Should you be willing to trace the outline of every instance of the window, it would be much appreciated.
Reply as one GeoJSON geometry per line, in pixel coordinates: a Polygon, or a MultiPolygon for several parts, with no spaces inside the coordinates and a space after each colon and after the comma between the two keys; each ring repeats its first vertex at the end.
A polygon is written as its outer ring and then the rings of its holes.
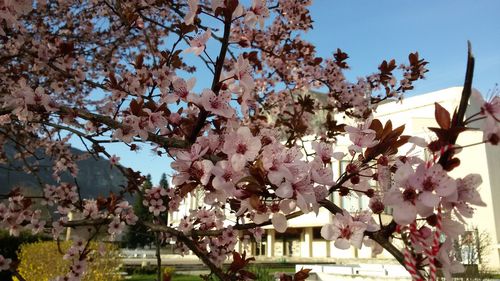
{"type": "Polygon", "coordinates": [[[313,240],[324,240],[321,235],[321,227],[313,227],[313,240]]]}

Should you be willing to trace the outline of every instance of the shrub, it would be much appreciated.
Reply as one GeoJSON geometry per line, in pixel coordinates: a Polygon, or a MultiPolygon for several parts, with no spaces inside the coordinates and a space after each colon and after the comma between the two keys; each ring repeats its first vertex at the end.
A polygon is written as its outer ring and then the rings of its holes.
{"type": "MultiPolygon", "coordinates": [[[[19,249],[20,245],[27,243],[31,243],[39,241],[46,241],[53,238],[40,235],[32,235],[31,232],[23,232],[17,237],[9,235],[8,231],[0,230],[0,255],[2,255],[6,258],[10,258],[14,261],[18,261],[17,253],[19,249]]],[[[0,271],[0,280],[5,281],[12,280],[12,276],[10,271],[0,271]]]]}
{"type": "MultiPolygon", "coordinates": [[[[21,245],[18,256],[20,263],[18,270],[23,277],[27,280],[32,280],[47,281],[59,276],[65,275],[69,270],[70,262],[62,258],[64,254],[60,254],[57,243],[53,241],[47,242],[39,242],[21,245]]],[[[117,281],[122,279],[119,273],[120,260],[118,256],[118,252],[115,246],[110,244],[105,245],[105,254],[101,255],[96,249],[100,246],[96,243],[91,243],[90,247],[91,251],[88,258],[88,268],[84,276],[83,281],[117,281]]],[[[63,253],[71,247],[71,242],[60,242],[60,248],[63,253]]]]}

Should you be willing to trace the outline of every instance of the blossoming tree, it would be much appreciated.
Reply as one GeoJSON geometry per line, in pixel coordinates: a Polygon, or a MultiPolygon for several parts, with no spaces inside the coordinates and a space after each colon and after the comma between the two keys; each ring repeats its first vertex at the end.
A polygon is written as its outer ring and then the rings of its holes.
{"type": "MultiPolygon", "coordinates": [[[[470,97],[474,59],[470,53],[461,105],[451,114],[436,103],[436,118],[439,128],[430,128],[436,135],[431,142],[403,134],[404,127],[393,128],[390,122],[383,124],[371,116],[380,101],[401,99],[426,72],[426,61],[413,52],[407,63],[397,65],[395,60],[383,61],[374,73],[350,82],[342,73],[348,67],[347,54],[338,49],[328,58],[317,57],[314,45],[300,37],[312,27],[308,0],[254,0],[246,4],[233,0],[167,0],[17,1],[1,0],[0,5],[0,141],[2,146],[11,145],[17,150],[14,157],[1,156],[4,161],[22,161],[24,170],[37,175],[37,150],[54,160],[52,170],[56,185],[39,182],[43,196],[28,196],[17,189],[0,196],[0,226],[16,236],[22,230],[50,232],[57,240],[66,227],[87,226],[88,234],[76,240],[64,257],[71,262],[66,275],[55,280],[79,280],[85,273],[90,242],[104,228],[111,238],[119,235],[127,225],[143,224],[157,235],[157,244],[174,240],[179,253],[193,252],[210,268],[211,274],[222,280],[250,280],[255,276],[244,268],[253,259],[235,251],[239,230],[249,230],[258,240],[262,234],[261,226],[272,225],[280,233],[287,229],[287,219],[324,208],[332,213],[333,222],[321,228],[321,235],[339,248],[362,247],[363,239],[369,239],[372,247],[384,248],[406,267],[414,280],[435,280],[438,267],[448,276],[463,269],[453,258],[453,241],[464,229],[464,218],[473,217],[473,206],[484,205],[476,189],[482,180],[475,173],[454,179],[447,174],[460,164],[456,139],[473,120],[485,119],[484,141],[497,146],[499,140],[500,97],[483,100],[480,112],[466,119],[465,108],[470,97]],[[69,140],[83,142],[90,155],[105,157],[128,179],[122,191],[95,199],[82,198],[78,184],[60,181],[60,173],[78,174],[77,160],[83,157],[71,154],[69,140]],[[173,188],[154,187],[146,190],[140,189],[144,176],[119,164],[119,156],[108,153],[108,145],[122,145],[134,150],[149,148],[162,157],[172,158],[173,188]],[[194,210],[177,225],[169,223],[168,214],[177,211],[184,197],[195,190],[204,192],[204,208],[194,210]],[[369,209],[350,213],[334,204],[328,195],[336,193],[347,197],[352,191],[369,198],[369,209]],[[141,193],[154,221],[138,221],[124,195],[141,193]],[[428,162],[415,156],[398,156],[397,152],[406,142],[424,147],[432,156],[428,162]],[[334,150],[336,137],[346,135],[352,143],[348,155],[334,150]],[[349,161],[346,172],[334,179],[331,166],[332,159],[349,161]],[[374,219],[386,206],[394,209],[393,221],[385,225],[374,219]],[[37,208],[37,200],[54,208],[51,217],[46,219],[37,208]],[[326,91],[327,102],[320,102],[307,93],[315,88],[326,91]],[[359,125],[347,126],[334,118],[343,113],[359,125]],[[312,126],[312,117],[320,111],[327,113],[319,126],[312,126]],[[198,86],[202,91],[194,91],[200,76],[210,76],[211,83],[198,86]],[[312,137],[312,151],[304,151],[304,143],[312,137]],[[237,219],[235,224],[227,226],[226,214],[237,219]],[[404,247],[395,247],[392,238],[401,238],[404,247]],[[377,188],[369,187],[366,180],[378,181],[377,188]],[[206,45],[217,45],[217,53],[207,50],[206,45]],[[221,266],[226,261],[232,263],[226,269],[221,266]],[[68,219],[70,213],[81,219],[68,219]],[[199,64],[188,63],[198,58],[199,64]]],[[[23,280],[10,260],[0,256],[0,270],[9,270],[23,280]]],[[[309,271],[303,270],[292,276],[281,276],[282,280],[305,280],[309,271]]]]}

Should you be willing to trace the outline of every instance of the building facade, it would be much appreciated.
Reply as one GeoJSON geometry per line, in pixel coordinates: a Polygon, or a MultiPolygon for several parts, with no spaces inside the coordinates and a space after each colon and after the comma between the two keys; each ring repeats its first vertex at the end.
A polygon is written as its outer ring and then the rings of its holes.
{"type": "MultiPolygon", "coordinates": [[[[465,148],[460,153],[461,165],[450,173],[455,177],[460,177],[470,173],[476,173],[481,175],[483,182],[480,188],[480,194],[487,207],[477,207],[474,219],[468,222],[468,233],[474,230],[487,233],[492,243],[480,261],[495,270],[500,268],[500,203],[496,204],[495,199],[500,200],[500,147],[488,144],[480,144],[465,148]]],[[[291,219],[288,223],[289,227],[285,233],[278,233],[270,226],[265,227],[266,237],[260,244],[260,250],[254,253],[271,257],[302,257],[352,259],[359,258],[373,258],[371,248],[365,247],[359,250],[353,247],[348,250],[339,250],[333,244],[323,239],[320,234],[320,230],[323,225],[330,222],[332,218],[326,209],[320,209],[318,216],[312,213],[291,219]]],[[[405,125],[404,134],[422,137],[428,140],[435,136],[427,127],[438,127],[434,117],[435,103],[438,103],[451,112],[458,106],[462,90],[461,86],[446,89],[408,98],[399,103],[391,102],[379,105],[373,116],[384,123],[390,119],[394,127],[405,125]]],[[[353,211],[368,208],[368,197],[358,197],[354,194],[346,197],[340,197],[335,193],[332,198],[337,205],[349,211],[353,211]]],[[[467,131],[461,135],[457,142],[458,145],[467,145],[481,142],[483,137],[482,131],[467,131]]],[[[332,162],[334,178],[338,178],[344,170],[345,162],[332,162]]],[[[340,137],[336,144],[336,151],[346,151],[349,144],[348,138],[340,137]]],[[[479,111],[480,105],[472,98],[467,109],[466,117],[479,111]]],[[[416,149],[410,153],[425,156],[423,150],[416,149]]],[[[383,220],[387,222],[391,219],[389,209],[383,220]]],[[[410,150],[410,144],[400,149],[400,153],[410,150]]],[[[385,258],[391,257],[385,251],[381,256],[385,258]]],[[[482,123],[476,122],[473,127],[481,127],[482,123]]]]}
{"type": "MultiPolygon", "coordinates": [[[[245,249],[256,256],[278,259],[286,257],[317,258],[348,259],[373,259],[371,248],[365,247],[358,249],[352,247],[347,250],[339,250],[329,241],[324,240],[320,234],[321,226],[331,222],[333,216],[325,209],[321,208],[318,215],[311,213],[294,218],[288,221],[288,228],[285,233],[279,233],[274,230],[272,225],[264,227],[265,231],[262,241],[258,243],[254,242],[238,246],[241,250],[245,249]]],[[[479,190],[486,207],[477,207],[473,220],[468,222],[470,231],[476,228],[487,233],[491,240],[492,244],[488,252],[483,254],[481,262],[487,264],[490,269],[500,269],[500,200],[497,205],[495,201],[500,199],[500,147],[487,144],[480,144],[465,148],[459,154],[461,161],[460,166],[452,171],[451,175],[456,178],[471,173],[481,174],[483,182],[479,190]]],[[[428,140],[434,138],[434,134],[427,127],[438,127],[434,117],[435,103],[439,103],[451,113],[458,106],[462,90],[461,86],[446,89],[417,96],[406,98],[401,102],[389,102],[379,105],[373,116],[383,123],[391,119],[394,128],[405,124],[405,130],[403,134],[422,137],[428,140]]],[[[360,198],[355,195],[340,198],[337,194],[333,194],[331,200],[339,206],[349,211],[353,211],[368,208],[368,200],[365,196],[360,198]]],[[[483,137],[481,131],[468,131],[460,135],[457,144],[462,146],[481,142],[483,137]]],[[[347,138],[339,137],[334,150],[347,152],[347,148],[350,144],[347,138]]],[[[341,175],[346,164],[345,162],[333,162],[332,167],[335,179],[341,175]]],[[[466,117],[479,111],[479,106],[476,101],[471,99],[466,113],[466,117]]],[[[387,223],[391,220],[391,210],[387,210],[382,222],[387,223]]],[[[411,151],[411,155],[420,154],[425,160],[425,151],[416,149],[411,151]]],[[[411,145],[407,144],[400,149],[398,153],[404,153],[410,149],[411,145]]],[[[376,258],[391,258],[390,254],[384,252],[376,258]]],[[[477,122],[472,126],[481,127],[481,123],[477,122]]],[[[242,237],[246,234],[241,232],[242,237]]]]}

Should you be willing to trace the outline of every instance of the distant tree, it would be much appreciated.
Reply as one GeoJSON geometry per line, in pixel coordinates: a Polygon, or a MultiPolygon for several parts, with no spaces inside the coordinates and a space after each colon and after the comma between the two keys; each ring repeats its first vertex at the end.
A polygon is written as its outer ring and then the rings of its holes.
{"type": "Polygon", "coordinates": [[[491,273],[488,267],[487,255],[492,251],[492,241],[490,236],[486,230],[477,230],[479,229],[474,227],[467,231],[454,241],[455,252],[457,260],[460,260],[462,264],[466,265],[466,269],[464,273],[460,275],[463,281],[474,280],[483,280],[491,278],[491,273]]]}
{"type": "MultiPolygon", "coordinates": [[[[154,240],[154,235],[149,231],[147,227],[141,224],[135,224],[137,225],[130,226],[127,233],[125,241],[125,245],[130,248],[145,247],[143,246],[150,245],[154,240]]],[[[133,206],[134,212],[140,220],[151,220],[152,216],[151,214],[143,203],[143,193],[137,193],[133,206]]],[[[142,186],[143,191],[153,188],[152,187],[151,175],[148,174],[142,186]]]]}
{"type": "MultiPolygon", "coordinates": [[[[164,173],[162,173],[161,178],[159,182],[159,187],[164,189],[167,190],[170,188],[168,178],[167,180],[167,175],[164,173]]],[[[160,216],[160,217],[163,222],[168,224],[168,213],[165,213],[160,216]]],[[[168,197],[165,199],[168,200],[168,197]]],[[[167,204],[168,206],[168,203],[167,204]]]]}
{"type": "Polygon", "coordinates": [[[162,173],[161,178],[159,182],[159,186],[163,188],[168,189],[169,187],[169,183],[167,177],[165,173],[162,173]]]}

